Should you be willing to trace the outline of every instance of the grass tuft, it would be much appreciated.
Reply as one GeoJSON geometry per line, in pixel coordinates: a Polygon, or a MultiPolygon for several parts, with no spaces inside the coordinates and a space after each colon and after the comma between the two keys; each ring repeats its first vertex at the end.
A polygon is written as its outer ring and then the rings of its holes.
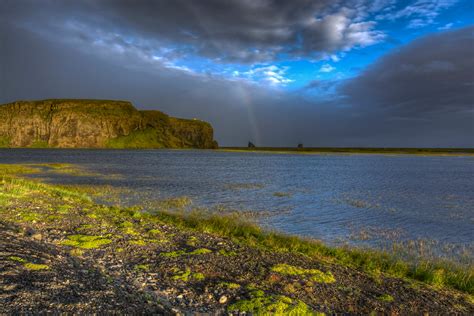
{"type": "Polygon", "coordinates": [[[270,231],[266,231],[255,224],[244,220],[236,214],[222,215],[192,211],[188,213],[182,213],[159,211],[154,214],[161,221],[173,224],[179,227],[204,232],[211,233],[230,238],[235,241],[248,245],[274,251],[302,254],[317,258],[323,258],[343,265],[360,269],[370,274],[377,275],[384,273],[391,276],[414,280],[447,288],[453,288],[474,295],[474,267],[459,266],[451,262],[443,261],[431,261],[421,260],[414,262],[403,261],[388,253],[374,250],[343,247],[337,248],[328,246],[319,241],[292,236],[270,231]]]}
{"type": "Polygon", "coordinates": [[[294,300],[288,297],[279,295],[266,295],[261,291],[254,291],[250,293],[250,299],[242,300],[228,306],[227,310],[229,312],[250,313],[256,315],[315,315],[315,313],[303,302],[299,300],[294,300]]]}
{"type": "Polygon", "coordinates": [[[334,277],[331,272],[323,272],[317,269],[305,269],[293,266],[286,264],[279,264],[270,269],[274,272],[285,275],[293,275],[304,276],[309,277],[310,280],[320,283],[333,283],[336,281],[334,277]]]}
{"type": "Polygon", "coordinates": [[[112,240],[105,238],[101,236],[76,235],[72,235],[67,237],[68,239],[62,242],[63,245],[71,246],[83,249],[94,249],[99,248],[104,245],[106,245],[112,242],[112,240]]]}
{"type": "Polygon", "coordinates": [[[378,300],[385,302],[393,302],[394,300],[394,299],[391,295],[387,294],[384,294],[380,296],[379,295],[378,300]]]}

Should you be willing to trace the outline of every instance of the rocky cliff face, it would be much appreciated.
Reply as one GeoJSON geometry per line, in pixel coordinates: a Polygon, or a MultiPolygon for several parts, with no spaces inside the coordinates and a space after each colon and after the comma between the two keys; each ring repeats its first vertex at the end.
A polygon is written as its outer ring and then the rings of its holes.
{"type": "Polygon", "coordinates": [[[0,147],[46,147],[69,148],[216,148],[217,144],[213,139],[213,130],[211,124],[198,120],[189,120],[174,118],[158,111],[137,111],[130,102],[120,101],[90,100],[45,100],[41,101],[22,101],[0,105],[0,147]]]}

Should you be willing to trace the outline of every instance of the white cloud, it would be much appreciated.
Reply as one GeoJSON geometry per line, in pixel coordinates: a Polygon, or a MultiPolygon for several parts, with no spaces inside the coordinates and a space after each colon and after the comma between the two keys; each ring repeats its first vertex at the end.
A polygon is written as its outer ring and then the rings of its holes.
{"type": "Polygon", "coordinates": [[[406,18],[411,19],[408,23],[407,28],[418,28],[426,26],[432,24],[439,15],[441,11],[450,7],[455,4],[459,0],[435,0],[431,1],[421,0],[417,0],[402,9],[397,11],[392,11],[388,13],[383,13],[378,15],[375,19],[382,20],[394,20],[402,18],[406,18]]]}
{"type": "Polygon", "coordinates": [[[443,26],[439,27],[438,26],[438,30],[446,30],[451,29],[454,24],[455,23],[448,23],[443,26]]]}
{"type": "Polygon", "coordinates": [[[264,66],[256,66],[250,69],[249,71],[241,73],[240,74],[242,78],[245,78],[257,83],[264,83],[268,84],[272,86],[278,86],[285,85],[294,81],[285,76],[288,69],[288,67],[279,67],[275,65],[266,65],[264,66]]]}
{"type": "Polygon", "coordinates": [[[322,65],[319,71],[324,73],[328,73],[334,71],[336,68],[332,66],[329,64],[325,64],[323,65],[322,65]]]}

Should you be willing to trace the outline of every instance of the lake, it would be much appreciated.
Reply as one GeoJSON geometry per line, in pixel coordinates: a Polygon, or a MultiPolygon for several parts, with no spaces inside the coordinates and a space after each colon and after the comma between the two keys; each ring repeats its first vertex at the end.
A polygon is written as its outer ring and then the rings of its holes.
{"type": "Polygon", "coordinates": [[[65,150],[1,149],[0,154],[0,163],[48,163],[57,162],[78,164],[96,172],[120,176],[107,178],[85,177],[59,175],[49,177],[48,181],[72,184],[106,184],[128,188],[136,192],[135,199],[149,199],[188,196],[195,206],[211,207],[252,213],[261,225],[287,233],[317,238],[333,245],[346,244],[379,248],[389,248],[398,243],[414,252],[421,252],[427,256],[443,256],[463,262],[472,262],[474,245],[474,156],[451,156],[308,154],[245,153],[197,150],[65,150]]]}

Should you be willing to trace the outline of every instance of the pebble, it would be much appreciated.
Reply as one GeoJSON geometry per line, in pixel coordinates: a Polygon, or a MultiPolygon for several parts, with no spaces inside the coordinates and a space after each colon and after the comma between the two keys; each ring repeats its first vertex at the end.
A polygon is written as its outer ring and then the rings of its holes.
{"type": "Polygon", "coordinates": [[[228,300],[227,296],[224,295],[220,297],[219,302],[221,304],[225,304],[228,300]]]}

